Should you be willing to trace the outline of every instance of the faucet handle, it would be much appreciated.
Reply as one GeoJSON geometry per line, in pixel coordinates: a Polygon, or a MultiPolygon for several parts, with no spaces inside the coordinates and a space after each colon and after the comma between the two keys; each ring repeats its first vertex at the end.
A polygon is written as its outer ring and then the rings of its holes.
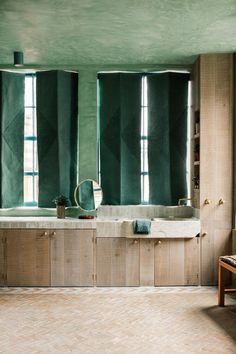
{"type": "Polygon", "coordinates": [[[225,203],[225,200],[222,198],[220,198],[218,204],[221,205],[225,203]]]}
{"type": "Polygon", "coordinates": [[[204,201],[204,205],[209,205],[211,203],[211,199],[210,201],[207,197],[204,201]]]}

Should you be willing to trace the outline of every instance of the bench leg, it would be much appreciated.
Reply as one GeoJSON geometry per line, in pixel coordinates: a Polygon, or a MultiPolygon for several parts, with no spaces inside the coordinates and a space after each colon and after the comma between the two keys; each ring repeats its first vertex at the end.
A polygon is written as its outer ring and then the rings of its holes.
{"type": "Polygon", "coordinates": [[[225,270],[223,266],[219,263],[218,274],[218,305],[223,307],[224,305],[225,300],[224,283],[224,274],[225,270]]]}

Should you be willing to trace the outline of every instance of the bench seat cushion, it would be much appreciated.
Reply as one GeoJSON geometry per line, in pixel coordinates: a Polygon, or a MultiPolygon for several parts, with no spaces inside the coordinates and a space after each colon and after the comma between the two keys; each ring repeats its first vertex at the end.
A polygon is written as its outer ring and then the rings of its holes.
{"type": "Polygon", "coordinates": [[[220,260],[225,262],[236,268],[236,255],[232,255],[230,256],[222,256],[221,255],[220,260]]]}

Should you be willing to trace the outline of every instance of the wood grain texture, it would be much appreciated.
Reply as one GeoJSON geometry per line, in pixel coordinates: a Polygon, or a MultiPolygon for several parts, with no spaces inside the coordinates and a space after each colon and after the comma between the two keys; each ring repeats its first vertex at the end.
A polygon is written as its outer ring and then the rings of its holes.
{"type": "Polygon", "coordinates": [[[122,238],[112,238],[111,244],[112,242],[111,253],[112,257],[111,258],[111,282],[113,286],[124,286],[126,283],[126,239],[122,238]]]}
{"type": "Polygon", "coordinates": [[[137,286],[141,285],[140,282],[140,240],[132,239],[126,239],[126,286],[137,286]]]}
{"type": "Polygon", "coordinates": [[[4,230],[0,230],[0,286],[2,286],[6,285],[6,238],[4,230]]]}
{"type": "Polygon", "coordinates": [[[140,242],[140,285],[143,286],[153,286],[154,284],[154,240],[147,240],[141,239],[140,242]]]}
{"type": "Polygon", "coordinates": [[[112,251],[111,253],[112,245],[112,238],[98,238],[97,241],[97,261],[96,259],[97,264],[96,266],[97,272],[97,286],[111,286],[111,278],[112,256],[112,251]]]}
{"type": "Polygon", "coordinates": [[[55,230],[55,235],[52,236],[51,241],[51,286],[91,286],[95,283],[93,277],[94,271],[94,251],[93,253],[94,245],[93,239],[94,237],[93,230],[55,230]]]}
{"type": "Polygon", "coordinates": [[[200,237],[196,237],[192,239],[185,239],[184,244],[184,285],[199,285],[200,283],[200,237]]]}
{"type": "Polygon", "coordinates": [[[233,170],[232,166],[233,158],[233,105],[232,101],[233,85],[233,67],[232,63],[233,55],[229,54],[216,54],[212,55],[201,55],[200,60],[200,128],[201,146],[200,159],[201,163],[200,168],[200,214],[202,229],[203,233],[207,232],[206,236],[201,238],[201,285],[212,285],[217,283],[217,266],[218,256],[231,251],[232,208],[233,183],[233,170]],[[204,205],[205,198],[211,199],[211,204],[204,205]],[[221,197],[227,202],[222,205],[218,203],[221,197]]]}
{"type": "Polygon", "coordinates": [[[161,243],[156,242],[155,247],[155,286],[178,285],[199,285],[199,255],[200,249],[199,245],[198,238],[193,239],[171,239],[161,240],[161,243]]]}
{"type": "Polygon", "coordinates": [[[36,230],[5,230],[7,241],[7,248],[6,252],[7,264],[7,284],[10,286],[50,286],[50,265],[49,242],[47,231],[38,229],[36,230]]]}
{"type": "Polygon", "coordinates": [[[51,247],[50,251],[51,261],[51,285],[54,286],[61,286],[65,285],[65,262],[64,241],[64,232],[60,230],[61,231],[56,233],[51,240],[51,247]]]}
{"type": "Polygon", "coordinates": [[[134,240],[123,238],[97,238],[97,286],[139,286],[140,282],[140,273],[139,269],[140,265],[139,246],[139,240],[134,240]]]}

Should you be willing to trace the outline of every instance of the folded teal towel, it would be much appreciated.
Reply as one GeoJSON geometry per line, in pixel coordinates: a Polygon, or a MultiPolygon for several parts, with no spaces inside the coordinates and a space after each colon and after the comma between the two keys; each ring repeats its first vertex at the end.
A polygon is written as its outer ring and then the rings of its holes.
{"type": "Polygon", "coordinates": [[[151,220],[145,219],[138,219],[133,222],[133,228],[134,234],[148,234],[150,233],[151,225],[151,220]]]}

